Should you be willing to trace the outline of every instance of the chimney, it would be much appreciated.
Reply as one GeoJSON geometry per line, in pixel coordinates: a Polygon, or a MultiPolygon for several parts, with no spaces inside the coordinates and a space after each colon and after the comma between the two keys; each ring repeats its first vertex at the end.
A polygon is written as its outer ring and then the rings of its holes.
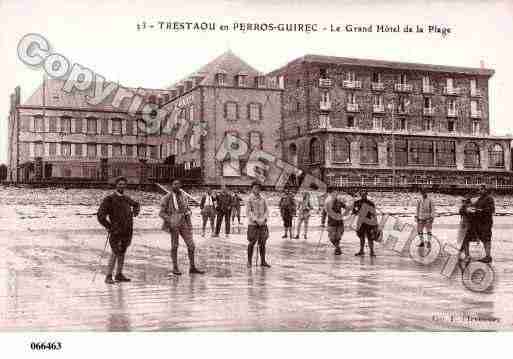
{"type": "Polygon", "coordinates": [[[480,68],[483,69],[485,68],[485,64],[484,60],[480,60],[480,68]]]}

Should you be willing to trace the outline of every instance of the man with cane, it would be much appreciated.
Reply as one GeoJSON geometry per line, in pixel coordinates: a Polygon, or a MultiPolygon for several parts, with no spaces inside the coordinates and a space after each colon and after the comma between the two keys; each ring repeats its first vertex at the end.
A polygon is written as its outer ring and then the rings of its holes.
{"type": "Polygon", "coordinates": [[[99,223],[103,225],[108,231],[108,241],[111,247],[112,253],[108,265],[105,283],[114,285],[115,281],[122,282],[127,282],[131,280],[126,277],[122,273],[126,251],[132,240],[133,228],[133,218],[139,214],[140,208],[140,204],[124,194],[124,191],[127,185],[127,179],[124,177],[120,177],[115,180],[116,189],[114,193],[106,197],[102,202],[98,211],[97,216],[99,223]],[[117,270],[114,279],[112,275],[116,262],[117,264],[117,270]]]}

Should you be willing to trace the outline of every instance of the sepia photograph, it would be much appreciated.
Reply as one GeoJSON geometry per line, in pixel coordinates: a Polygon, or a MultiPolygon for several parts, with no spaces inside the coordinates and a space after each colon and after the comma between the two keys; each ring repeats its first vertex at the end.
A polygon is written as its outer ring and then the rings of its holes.
{"type": "Polygon", "coordinates": [[[260,344],[294,343],[291,349],[274,355],[328,356],[332,350],[321,345],[329,338],[369,347],[369,337],[387,343],[390,332],[451,335],[472,332],[505,334],[513,330],[513,287],[508,284],[513,267],[513,127],[509,114],[513,80],[513,3],[509,1],[436,0],[354,1],[301,0],[77,1],[0,0],[0,18],[2,25],[0,71],[0,261],[0,337],[28,355],[42,352],[78,354],[81,339],[99,345],[131,341],[121,355],[130,355],[130,346],[152,346],[157,339],[143,334],[161,332],[160,341],[183,341],[177,352],[195,356],[215,355],[208,349],[233,341],[233,334],[245,335],[237,356],[260,344]],[[317,339],[320,351],[301,351],[302,346],[317,339]],[[194,332],[205,346],[182,334],[194,332]],[[112,333],[131,334],[123,340],[112,333]]]}

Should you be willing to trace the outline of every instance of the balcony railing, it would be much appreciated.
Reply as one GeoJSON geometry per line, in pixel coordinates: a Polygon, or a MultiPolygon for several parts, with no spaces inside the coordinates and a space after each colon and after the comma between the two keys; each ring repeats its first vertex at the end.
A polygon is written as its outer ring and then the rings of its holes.
{"type": "Polygon", "coordinates": [[[422,90],[423,93],[428,94],[432,94],[436,91],[434,91],[434,87],[431,85],[423,85],[422,90]]]}
{"type": "Polygon", "coordinates": [[[457,113],[456,109],[454,109],[448,108],[447,111],[447,116],[450,117],[457,117],[457,113]]]}
{"type": "Polygon", "coordinates": [[[327,111],[331,110],[331,102],[329,101],[320,101],[320,105],[319,103],[320,109],[322,111],[327,111]]]}
{"type": "Polygon", "coordinates": [[[360,89],[362,88],[362,84],[361,81],[356,81],[344,80],[343,83],[343,87],[347,88],[356,89],[360,89]]]}
{"type": "Polygon", "coordinates": [[[412,90],[412,86],[411,84],[397,83],[396,83],[394,87],[395,91],[402,92],[411,92],[412,90]]]}
{"type": "Polygon", "coordinates": [[[434,116],[434,108],[430,107],[426,108],[423,108],[423,115],[426,116],[434,116]]]}
{"type": "Polygon", "coordinates": [[[462,89],[461,88],[457,88],[453,87],[452,88],[448,87],[444,87],[444,91],[443,91],[445,95],[461,95],[462,91],[462,89]]]}
{"type": "Polygon", "coordinates": [[[471,111],[471,118],[481,118],[482,116],[482,112],[479,110],[473,110],[475,111],[471,111]]]}
{"type": "Polygon", "coordinates": [[[471,93],[470,91],[471,97],[476,97],[480,98],[483,97],[483,91],[482,91],[479,89],[471,89],[471,93]]]}
{"type": "Polygon", "coordinates": [[[373,105],[373,112],[376,113],[384,113],[385,111],[384,105],[382,104],[375,105],[377,104],[373,105]]]}
{"type": "Polygon", "coordinates": [[[377,91],[383,91],[384,89],[384,83],[380,82],[372,82],[371,85],[371,89],[377,91]]]}
{"type": "Polygon", "coordinates": [[[359,105],[356,103],[347,103],[346,110],[349,112],[358,112],[359,110],[359,105]]]}
{"type": "Polygon", "coordinates": [[[316,124],[314,124],[314,128],[323,129],[331,128],[330,127],[330,121],[329,117],[325,116],[320,116],[316,124]]]}
{"type": "Polygon", "coordinates": [[[330,88],[332,85],[332,80],[328,78],[320,78],[319,81],[319,87],[330,88]]]}

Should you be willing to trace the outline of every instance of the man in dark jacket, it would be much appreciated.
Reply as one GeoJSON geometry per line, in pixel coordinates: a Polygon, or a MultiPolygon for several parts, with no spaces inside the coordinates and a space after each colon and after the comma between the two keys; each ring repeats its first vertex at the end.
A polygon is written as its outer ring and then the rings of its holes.
{"type": "Polygon", "coordinates": [[[288,233],[291,239],[293,238],[292,233],[292,222],[293,218],[296,214],[296,204],[291,190],[287,190],[284,196],[281,198],[279,203],[280,213],[283,220],[284,228],[284,234],[281,238],[287,238],[288,233]]]}
{"type": "Polygon", "coordinates": [[[491,252],[491,244],[493,221],[493,216],[495,212],[495,208],[494,201],[490,193],[490,190],[485,186],[480,187],[480,196],[474,205],[473,226],[477,236],[483,244],[486,256],[479,260],[485,263],[489,263],[492,261],[491,252]]]}
{"type": "Polygon", "coordinates": [[[220,193],[216,197],[216,210],[217,214],[216,225],[215,237],[219,237],[220,230],[222,222],[224,218],[225,224],[225,234],[228,236],[230,233],[230,218],[232,203],[232,197],[227,190],[224,184],[220,193]]]}
{"type": "Polygon", "coordinates": [[[340,246],[340,242],[344,231],[344,216],[346,207],[345,204],[341,198],[341,193],[333,193],[328,196],[324,206],[324,210],[327,216],[328,227],[327,230],[329,241],[334,245],[335,249],[335,255],[341,255],[342,253],[340,246]]]}
{"type": "Polygon", "coordinates": [[[108,237],[110,246],[112,251],[105,280],[106,284],[113,284],[115,280],[121,282],[126,282],[131,280],[126,277],[122,273],[126,251],[131,242],[133,231],[133,217],[138,215],[140,208],[139,204],[124,194],[127,183],[127,178],[120,177],[115,180],[116,191],[103,200],[97,213],[98,222],[106,228],[109,233],[108,237]],[[117,264],[117,270],[114,280],[112,275],[116,262],[117,264]]]}
{"type": "Polygon", "coordinates": [[[353,214],[357,215],[357,225],[356,232],[360,242],[360,250],[354,256],[363,256],[364,254],[365,238],[367,238],[371,257],[375,257],[374,246],[374,242],[377,233],[378,223],[377,221],[375,204],[371,201],[367,199],[367,193],[364,189],[360,194],[361,198],[354,203],[353,208],[353,214]]]}
{"type": "Polygon", "coordinates": [[[214,226],[214,222],[216,214],[215,205],[215,198],[212,193],[210,188],[207,188],[207,193],[201,198],[200,207],[203,222],[202,223],[202,236],[205,236],[205,230],[207,219],[210,223],[212,236],[214,234],[215,230],[214,226]]]}
{"type": "Polygon", "coordinates": [[[242,199],[239,194],[240,193],[234,192],[232,194],[232,204],[231,208],[232,218],[232,224],[235,224],[235,216],[236,218],[237,216],[239,228],[241,224],[240,213],[241,209],[242,199]]]}

